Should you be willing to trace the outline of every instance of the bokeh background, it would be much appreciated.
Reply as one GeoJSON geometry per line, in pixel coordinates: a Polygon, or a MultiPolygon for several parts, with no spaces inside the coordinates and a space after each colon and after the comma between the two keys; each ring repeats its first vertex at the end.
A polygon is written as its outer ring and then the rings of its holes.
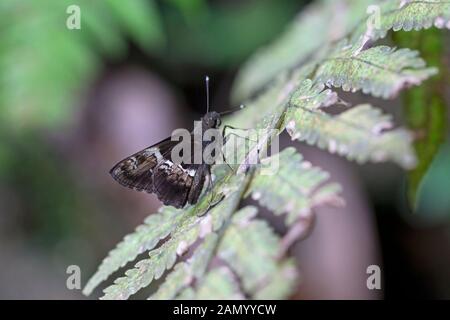
{"type": "MultiPolygon", "coordinates": [[[[210,75],[213,109],[222,111],[230,106],[229,93],[238,69],[257,49],[273,40],[309,1],[249,0],[242,1],[170,0],[153,1],[139,0],[70,1],[62,0],[1,0],[0,5],[0,299],[85,299],[80,290],[68,290],[66,268],[70,265],[80,265],[83,285],[110,249],[160,206],[156,197],[123,188],[112,180],[107,171],[120,159],[168,136],[175,128],[191,126],[205,111],[204,75],[210,75]],[[70,30],[66,27],[67,7],[74,4],[81,8],[81,30],[70,30]]],[[[309,237],[293,248],[302,274],[302,284],[293,298],[309,299],[350,298],[365,299],[392,298],[450,298],[450,147],[449,143],[443,145],[423,185],[417,212],[412,213],[405,198],[405,173],[394,165],[388,164],[360,166],[304,145],[295,144],[306,158],[329,171],[334,179],[343,185],[347,207],[340,209],[323,208],[317,211],[314,227],[309,237]],[[382,267],[383,290],[370,292],[366,287],[366,267],[376,263],[382,267]]],[[[402,122],[400,98],[389,102],[375,103],[395,113],[398,123],[402,122]]],[[[352,94],[345,99],[356,101],[368,98],[352,94]]],[[[282,136],[282,146],[291,143],[282,136]]]]}

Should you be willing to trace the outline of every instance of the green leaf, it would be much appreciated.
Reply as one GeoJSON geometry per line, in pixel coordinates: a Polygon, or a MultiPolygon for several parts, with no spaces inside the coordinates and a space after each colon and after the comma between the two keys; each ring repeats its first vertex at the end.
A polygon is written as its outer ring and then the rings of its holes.
{"type": "Polygon", "coordinates": [[[438,76],[432,78],[421,86],[405,92],[402,97],[404,104],[404,112],[408,127],[415,132],[416,138],[414,142],[414,146],[418,159],[418,164],[408,175],[408,199],[411,207],[414,211],[417,206],[418,196],[422,182],[433,161],[440,147],[445,140],[448,129],[447,120],[447,109],[446,88],[449,86],[450,80],[449,74],[446,68],[445,56],[449,53],[445,48],[445,37],[442,30],[433,29],[420,32],[398,32],[394,34],[394,41],[400,45],[408,45],[421,51],[428,64],[438,67],[441,71],[438,76]]]}
{"type": "Polygon", "coordinates": [[[318,68],[315,76],[315,80],[326,84],[329,86],[341,87],[345,91],[356,91],[361,90],[366,94],[371,94],[376,97],[381,97],[386,99],[395,97],[401,90],[410,86],[419,84],[431,76],[437,74],[437,69],[433,68],[425,68],[425,63],[419,56],[419,52],[408,49],[396,49],[385,46],[379,46],[360,51],[360,45],[358,44],[349,46],[343,41],[318,68]]]}
{"type": "MultiPolygon", "coordinates": [[[[373,41],[384,38],[389,30],[398,31],[402,30],[407,31],[427,29],[433,26],[441,28],[450,28],[450,2],[443,0],[424,1],[406,0],[392,0],[388,1],[379,1],[372,4],[379,6],[379,24],[368,30],[365,23],[360,24],[354,34],[353,38],[360,37],[364,32],[373,41]]],[[[373,14],[369,19],[373,24],[378,20],[373,14]]]]}
{"type": "Polygon", "coordinates": [[[275,299],[288,295],[291,291],[297,275],[295,271],[291,273],[285,272],[284,267],[277,259],[279,254],[280,246],[280,240],[265,220],[253,219],[257,212],[256,207],[246,207],[235,214],[233,218],[232,223],[225,233],[218,250],[218,256],[227,263],[230,267],[238,276],[247,295],[255,298],[259,292],[270,286],[274,291],[278,291],[280,296],[271,295],[275,299]]]}
{"type": "Polygon", "coordinates": [[[316,84],[306,79],[292,97],[289,109],[286,116],[286,128],[292,139],[299,140],[345,157],[350,160],[355,160],[359,163],[370,161],[376,162],[385,161],[393,161],[405,168],[412,168],[415,164],[415,156],[412,146],[412,135],[404,129],[386,130],[393,127],[392,116],[381,113],[382,111],[367,104],[356,106],[337,115],[331,115],[325,112],[325,108],[338,102],[338,96],[329,89],[325,90],[322,84],[316,84]]]}
{"type": "Polygon", "coordinates": [[[329,174],[317,167],[312,167],[310,163],[302,160],[302,156],[295,152],[294,148],[287,148],[280,153],[269,158],[262,160],[262,166],[257,171],[248,192],[251,192],[252,198],[275,213],[280,214],[287,213],[286,225],[291,225],[300,218],[308,216],[314,207],[325,204],[341,204],[342,200],[339,195],[341,190],[339,185],[334,183],[328,183],[329,174]],[[273,167],[278,168],[275,175],[270,174],[273,167]]]}
{"type": "MultiPolygon", "coordinates": [[[[188,288],[184,286],[177,298],[182,299],[241,299],[245,296],[257,299],[278,299],[288,296],[296,286],[297,273],[292,260],[279,259],[280,242],[279,238],[272,230],[265,221],[254,218],[257,212],[256,207],[244,207],[233,216],[231,223],[224,232],[217,250],[216,263],[220,263],[219,267],[211,269],[203,278],[199,280],[196,286],[188,288]],[[220,264],[222,260],[226,265],[220,264]]],[[[186,278],[180,278],[177,284],[186,283],[186,278]]],[[[188,272],[176,270],[177,276],[188,272]]]]}
{"type": "Polygon", "coordinates": [[[284,299],[292,295],[295,291],[298,281],[299,276],[298,274],[297,267],[292,259],[288,260],[285,260],[279,263],[277,269],[271,276],[269,281],[263,286],[259,288],[254,294],[253,298],[257,300],[284,299]]]}
{"type": "MultiPolygon", "coordinates": [[[[370,47],[373,34],[366,22],[366,8],[372,1],[324,1],[314,3],[280,40],[260,53],[259,58],[252,59],[238,76],[234,90],[236,97],[247,99],[247,108],[229,118],[226,123],[242,127],[237,135],[229,135],[223,151],[228,161],[233,146],[237,146],[235,161],[227,165],[215,166],[213,188],[204,194],[197,205],[184,208],[172,223],[171,231],[160,245],[150,249],[148,255],[105,290],[104,299],[126,299],[158,278],[167,275],[151,298],[204,299],[250,298],[255,299],[278,299],[290,297],[298,284],[298,272],[293,260],[289,258],[288,248],[299,239],[306,228],[314,208],[320,204],[339,205],[343,203],[340,186],[330,181],[328,173],[306,161],[292,148],[288,148],[267,158],[263,156],[281,132],[286,129],[292,138],[309,143],[359,162],[374,161],[393,161],[405,168],[412,168],[415,158],[411,146],[411,135],[404,129],[393,129],[392,117],[366,103],[335,113],[327,113],[329,107],[345,105],[331,89],[326,89],[324,85],[340,87],[347,91],[362,91],[377,97],[391,98],[407,87],[420,84],[436,72],[436,68],[426,68],[417,51],[380,46],[370,47]],[[276,214],[286,214],[286,233],[281,236],[275,233],[267,221],[257,217],[257,207],[246,207],[237,211],[242,199],[249,195],[276,214]],[[303,32],[309,32],[307,39],[313,38],[311,44],[303,44],[303,32]],[[314,26],[314,21],[322,21],[324,26],[314,26]]],[[[422,19],[418,24],[427,28],[426,17],[436,15],[435,7],[443,8],[442,3],[421,1],[423,11],[415,14],[422,19]]],[[[135,255],[124,250],[124,254],[112,253],[120,257],[95,284],[135,255]]],[[[379,2],[382,13],[387,14],[388,1],[379,2]]],[[[417,1],[404,1],[403,10],[417,1]]],[[[402,25],[407,27],[409,16],[402,25]]],[[[139,243],[145,238],[135,237],[139,243]]],[[[398,12],[397,20],[404,13],[398,12]]]]}
{"type": "Polygon", "coordinates": [[[273,43],[257,51],[240,70],[232,90],[232,97],[234,101],[241,101],[249,98],[267,85],[278,75],[284,71],[295,67],[303,63],[313,60],[312,56],[322,47],[327,46],[328,43],[339,39],[354,27],[367,7],[374,0],[342,1],[315,1],[302,11],[298,16],[273,43]],[[337,24],[340,28],[334,28],[337,24]]]}
{"type": "Polygon", "coordinates": [[[185,262],[181,262],[176,265],[171,273],[167,277],[164,282],[150,298],[151,299],[157,299],[161,300],[174,298],[194,281],[201,279],[207,267],[214,249],[217,242],[217,234],[211,232],[205,239],[196,250],[192,256],[185,262]]]}
{"type": "Polygon", "coordinates": [[[319,36],[313,37],[314,34],[318,35],[322,32],[326,32],[328,26],[325,22],[329,20],[323,18],[329,16],[332,8],[328,6],[324,8],[316,6],[311,6],[304,10],[284,34],[278,38],[276,42],[268,47],[261,50],[241,69],[235,83],[233,95],[233,100],[238,101],[248,97],[258,89],[264,86],[278,74],[287,68],[302,60],[323,42],[323,38],[319,36]],[[327,9],[326,13],[321,9],[327,9]]]}
{"type": "MultiPolygon", "coordinates": [[[[226,183],[226,190],[219,191],[225,195],[225,199],[218,205],[205,215],[199,216],[202,212],[202,208],[210,203],[210,197],[205,197],[195,206],[189,208],[178,222],[175,228],[170,235],[170,238],[159,247],[149,252],[149,257],[138,262],[133,268],[126,271],[124,277],[117,278],[111,286],[107,287],[104,291],[104,296],[100,299],[126,299],[141,289],[147,286],[155,279],[159,279],[167,269],[171,269],[175,263],[178,256],[182,256],[196,240],[207,235],[210,232],[217,231],[234,211],[241,196],[243,186],[241,184],[244,177],[240,175],[230,178],[223,178],[226,183]]],[[[225,188],[224,183],[218,185],[218,189],[223,186],[225,188]]]]}
{"type": "Polygon", "coordinates": [[[138,255],[155,247],[160,240],[168,236],[176,227],[181,215],[182,211],[169,207],[164,207],[156,214],[150,215],[144,222],[144,224],[137,227],[135,232],[126,236],[109,254],[103,261],[99,267],[97,272],[92,276],[83,290],[83,294],[88,295],[103,281],[111,274],[135,259],[138,255]]]}
{"type": "Polygon", "coordinates": [[[448,143],[442,144],[438,152],[434,158],[421,183],[421,186],[417,194],[417,201],[416,211],[424,221],[443,224],[447,223],[450,216],[450,197],[448,197],[448,191],[450,188],[450,144],[448,143]]]}
{"type": "Polygon", "coordinates": [[[239,289],[239,285],[233,275],[229,268],[223,266],[212,270],[211,272],[207,273],[200,283],[196,290],[191,289],[184,292],[177,298],[181,299],[211,300],[239,300],[245,298],[239,289]]]}

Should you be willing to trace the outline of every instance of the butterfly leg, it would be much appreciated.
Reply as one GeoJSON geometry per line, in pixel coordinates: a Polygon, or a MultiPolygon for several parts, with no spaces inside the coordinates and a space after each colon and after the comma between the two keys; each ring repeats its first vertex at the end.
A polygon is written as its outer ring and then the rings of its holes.
{"type": "Polygon", "coordinates": [[[217,196],[214,190],[214,187],[212,181],[212,177],[210,167],[208,167],[207,169],[207,173],[208,172],[206,176],[208,181],[208,185],[205,192],[205,195],[208,195],[211,191],[211,196],[208,202],[208,206],[204,213],[202,214],[206,214],[210,209],[214,208],[217,204],[223,200],[224,196],[223,194],[222,197],[216,201],[214,203],[213,201],[216,197],[217,196]]]}
{"type": "MultiPolygon", "coordinates": [[[[229,125],[225,125],[222,132],[222,136],[224,140],[223,143],[223,147],[225,146],[228,141],[229,135],[226,135],[226,129],[228,128],[235,129],[235,128],[229,125]]],[[[221,150],[222,161],[228,166],[231,171],[233,171],[234,170],[228,162],[226,161],[224,152],[221,150]]]]}
{"type": "MultiPolygon", "coordinates": [[[[225,146],[228,141],[228,138],[231,136],[236,136],[236,137],[244,139],[245,141],[249,141],[257,143],[259,141],[251,139],[247,137],[239,135],[239,134],[231,132],[232,133],[226,134],[226,130],[228,129],[235,130],[248,131],[248,129],[244,129],[236,127],[229,125],[225,125],[222,132],[222,137],[223,135],[224,139],[223,145],[225,146]]],[[[224,158],[223,160],[225,160],[224,158]]]]}
{"type": "MultiPolygon", "coordinates": [[[[255,143],[256,143],[257,153],[257,158],[258,164],[260,160],[259,157],[260,151],[260,147],[258,137],[256,140],[245,136],[242,136],[236,133],[232,132],[228,134],[226,134],[226,129],[239,130],[247,130],[248,132],[248,129],[243,129],[235,127],[229,125],[225,125],[223,129],[223,133],[224,141],[223,145],[225,146],[228,141],[229,137],[234,136],[243,139],[248,142],[249,141],[255,143]]],[[[231,169],[231,166],[226,162],[224,153],[222,152],[223,160],[231,169]]]]}

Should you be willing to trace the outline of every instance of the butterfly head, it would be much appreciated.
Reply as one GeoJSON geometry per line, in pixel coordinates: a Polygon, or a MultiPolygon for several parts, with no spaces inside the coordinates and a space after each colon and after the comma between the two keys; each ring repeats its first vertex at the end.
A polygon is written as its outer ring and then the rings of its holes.
{"type": "Polygon", "coordinates": [[[202,119],[203,125],[206,128],[212,128],[216,129],[220,127],[221,123],[221,118],[219,113],[214,111],[212,111],[205,114],[202,119]]]}

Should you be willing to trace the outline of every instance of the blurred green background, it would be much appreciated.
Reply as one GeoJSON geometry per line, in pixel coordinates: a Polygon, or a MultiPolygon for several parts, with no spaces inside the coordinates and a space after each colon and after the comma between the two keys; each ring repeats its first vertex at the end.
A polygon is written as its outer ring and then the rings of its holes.
{"type": "MultiPolygon", "coordinates": [[[[205,110],[204,77],[207,73],[212,79],[212,99],[215,110],[227,109],[231,84],[240,65],[256,50],[274,39],[309,1],[249,0],[243,1],[167,0],[163,1],[137,0],[72,1],[60,0],[1,0],[0,5],[0,284],[0,298],[83,299],[79,291],[70,291],[65,287],[67,265],[80,265],[84,283],[110,249],[160,205],[154,196],[123,189],[109,177],[108,171],[115,162],[136,151],[161,140],[177,127],[189,127],[205,110]],[[68,5],[78,5],[81,10],[81,30],[71,30],[66,27],[68,5]]],[[[391,176],[370,174],[372,166],[359,167],[345,163],[346,170],[359,172],[357,180],[369,213],[375,244],[386,268],[386,297],[450,297],[450,260],[441,248],[449,249],[450,191],[450,146],[446,143],[433,164],[422,189],[418,213],[412,215],[406,207],[402,171],[378,164],[376,169],[391,176]]],[[[344,297],[326,288],[316,289],[313,281],[298,296],[308,298],[344,297]]],[[[313,156],[329,159],[324,153],[313,151],[313,156]]],[[[347,197],[347,202],[360,197],[359,193],[347,197]]],[[[367,297],[356,292],[352,297],[367,297]]]]}

